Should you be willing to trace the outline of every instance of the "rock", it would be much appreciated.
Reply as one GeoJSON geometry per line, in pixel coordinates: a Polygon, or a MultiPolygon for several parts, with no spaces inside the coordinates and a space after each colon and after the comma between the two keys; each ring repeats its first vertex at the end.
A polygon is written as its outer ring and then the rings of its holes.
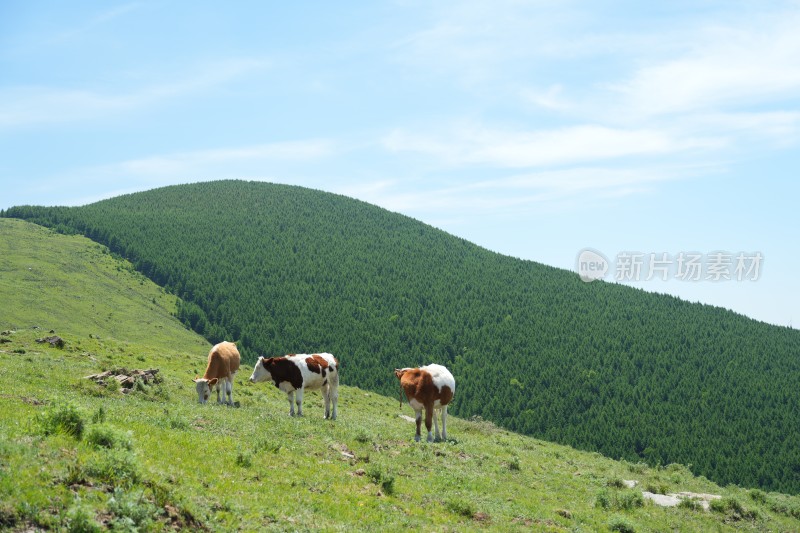
{"type": "Polygon", "coordinates": [[[646,491],[643,491],[642,494],[644,498],[650,500],[655,504],[664,507],[672,507],[676,506],[680,503],[680,499],[673,495],[669,495],[657,494],[646,491]]]}
{"type": "Polygon", "coordinates": [[[52,347],[63,348],[65,344],[64,340],[58,336],[52,336],[48,337],[36,339],[36,343],[49,343],[52,347]]]}
{"type": "Polygon", "coordinates": [[[160,369],[152,369],[142,370],[136,369],[130,371],[124,368],[110,370],[97,374],[85,376],[85,379],[89,379],[102,386],[106,386],[106,380],[112,378],[120,384],[123,393],[126,393],[135,387],[136,382],[140,380],[146,384],[155,383],[159,383],[163,380],[157,375],[160,369]]]}
{"type": "Polygon", "coordinates": [[[710,501],[716,499],[721,499],[720,495],[686,492],[673,493],[665,495],[655,494],[645,491],[642,492],[643,497],[650,500],[655,504],[664,507],[673,507],[679,505],[682,500],[695,500],[707,512],[710,508],[710,501]]]}
{"type": "Polygon", "coordinates": [[[409,422],[415,423],[416,422],[415,418],[413,418],[409,416],[401,414],[397,416],[409,422]]]}
{"type": "Polygon", "coordinates": [[[635,480],[622,480],[622,484],[627,488],[633,488],[637,486],[639,481],[635,480]]]}

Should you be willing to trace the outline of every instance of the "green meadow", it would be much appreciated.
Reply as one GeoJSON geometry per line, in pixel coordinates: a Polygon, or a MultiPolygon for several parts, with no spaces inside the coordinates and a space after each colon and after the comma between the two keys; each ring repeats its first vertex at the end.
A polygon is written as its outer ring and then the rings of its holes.
{"type": "Polygon", "coordinates": [[[338,421],[325,421],[320,393],[306,394],[303,418],[289,418],[286,396],[267,384],[250,384],[247,365],[237,374],[233,394],[238,408],[198,404],[191,379],[203,372],[210,343],[184,327],[174,316],[178,301],[99,245],[83,237],[62,235],[26,222],[0,218],[0,529],[12,531],[45,530],[82,531],[308,531],[475,531],[800,531],[800,497],[730,486],[721,487],[677,464],[660,467],[624,462],[515,434],[485,421],[448,418],[448,442],[414,443],[409,405],[353,387],[341,386],[338,421]],[[707,511],[691,501],[672,508],[661,508],[642,498],[642,490],[661,494],[686,491],[721,495],[707,511]],[[108,370],[158,369],[159,382],[138,382],[127,392],[112,378],[100,385],[84,377],[108,370]],[[63,348],[36,341],[56,334],[65,341],[63,348]],[[639,482],[635,488],[626,488],[626,479],[639,482]]]}

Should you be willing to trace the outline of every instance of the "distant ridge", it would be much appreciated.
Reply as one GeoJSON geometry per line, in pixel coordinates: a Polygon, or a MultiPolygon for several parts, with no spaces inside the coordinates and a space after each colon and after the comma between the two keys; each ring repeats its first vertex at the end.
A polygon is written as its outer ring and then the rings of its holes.
{"type": "Polygon", "coordinates": [[[460,388],[451,411],[461,416],[479,415],[511,429],[615,457],[655,464],[682,463],[715,481],[800,493],[800,386],[800,332],[758,322],[729,311],[612,284],[581,282],[575,273],[496,254],[417,221],[350,198],[303,188],[257,182],[220,181],[168,187],[118,197],[78,208],[25,206],[8,209],[2,216],[29,220],[65,232],[83,233],[131,261],[136,268],[183,299],[177,316],[212,342],[225,338],[238,340],[245,356],[328,350],[343,359],[343,382],[390,395],[396,394],[394,367],[439,362],[451,368],[460,388]]]}

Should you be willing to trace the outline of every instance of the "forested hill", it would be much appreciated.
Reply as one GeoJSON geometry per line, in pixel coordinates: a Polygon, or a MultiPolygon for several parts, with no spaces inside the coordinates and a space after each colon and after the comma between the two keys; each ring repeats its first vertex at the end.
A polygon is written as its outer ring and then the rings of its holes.
{"type": "Polygon", "coordinates": [[[798,493],[800,489],[800,332],[757,322],[725,310],[607,283],[584,283],[573,273],[496,254],[412,219],[349,198],[308,189],[255,182],[223,181],[161,188],[73,208],[15,207],[0,215],[28,220],[66,232],[81,232],[132,261],[137,269],[183,298],[179,317],[213,342],[224,338],[238,340],[246,357],[329,350],[343,362],[343,382],[394,396],[399,392],[392,368],[439,362],[451,368],[458,384],[452,411],[462,416],[480,415],[513,430],[634,461],[692,464],[692,470],[716,481],[798,493]]]}

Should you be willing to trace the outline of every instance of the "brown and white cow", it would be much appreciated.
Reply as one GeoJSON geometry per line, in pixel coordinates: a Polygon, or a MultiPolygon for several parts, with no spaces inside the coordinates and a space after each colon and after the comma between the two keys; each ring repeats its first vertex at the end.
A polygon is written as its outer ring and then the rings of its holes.
{"type": "Polygon", "coordinates": [[[455,387],[455,381],[452,375],[443,365],[432,364],[418,368],[411,368],[395,369],[395,374],[411,406],[416,413],[416,430],[415,441],[419,442],[421,438],[420,429],[422,417],[422,409],[425,408],[425,424],[428,432],[427,441],[432,442],[434,438],[431,432],[431,424],[432,418],[435,428],[435,439],[440,440],[439,429],[436,416],[437,411],[441,414],[442,430],[441,439],[447,440],[446,424],[447,414],[447,406],[453,398],[455,387]]]}
{"type": "Polygon", "coordinates": [[[202,378],[197,377],[193,380],[195,383],[199,402],[204,405],[215,387],[217,392],[217,403],[226,403],[233,406],[232,393],[233,378],[240,365],[240,355],[235,344],[231,342],[222,342],[212,347],[209,353],[207,367],[202,378]],[[220,397],[220,391],[222,391],[222,401],[220,397]]]}
{"type": "Polygon", "coordinates": [[[271,358],[259,357],[249,381],[255,383],[271,380],[276,387],[287,394],[290,408],[290,416],[295,416],[294,404],[297,404],[297,416],[302,416],[302,404],[304,391],[321,389],[325,405],[325,418],[335,420],[337,416],[338,392],[339,379],[338,362],[330,353],[308,354],[291,354],[283,357],[271,358]]]}

